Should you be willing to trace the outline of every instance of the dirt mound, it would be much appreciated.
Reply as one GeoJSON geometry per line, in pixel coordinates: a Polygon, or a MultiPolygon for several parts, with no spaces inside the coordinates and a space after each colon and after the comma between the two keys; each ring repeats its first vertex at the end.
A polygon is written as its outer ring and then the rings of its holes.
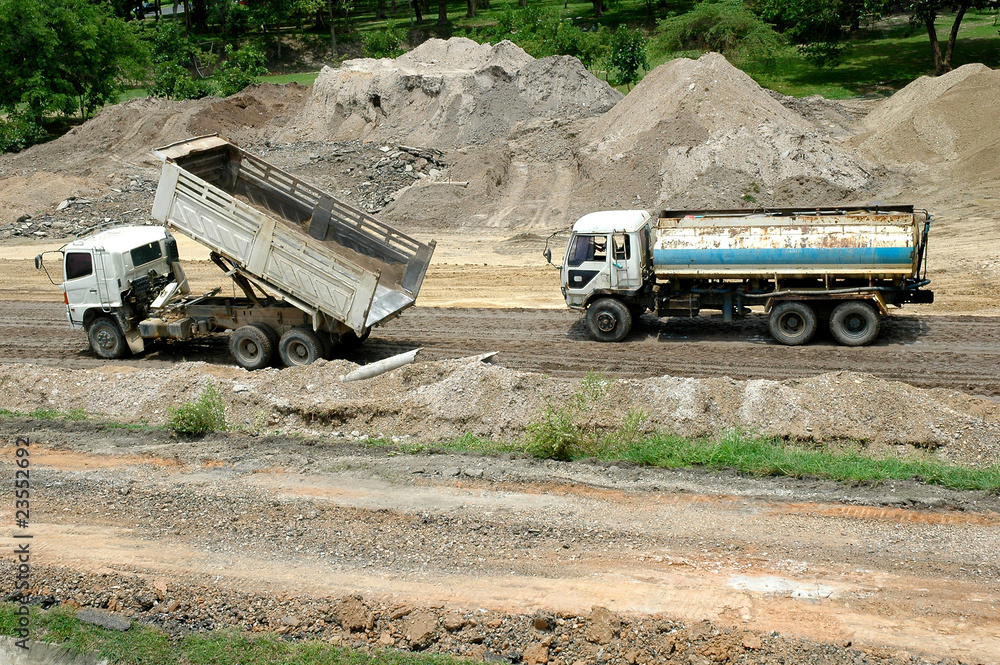
{"type": "Polygon", "coordinates": [[[1000,73],[980,64],[969,64],[939,77],[921,77],[882,103],[865,118],[863,125],[865,132],[855,139],[861,153],[892,167],[918,171],[944,165],[956,168],[955,174],[967,184],[995,182],[1000,178],[1000,164],[996,157],[1000,142],[1000,128],[986,119],[1000,116],[1000,73]]]}
{"type": "MultiPolygon", "coordinates": [[[[873,185],[873,168],[824,138],[808,121],[780,104],[748,76],[718,54],[707,54],[696,61],[684,58],[671,61],[650,72],[622,102],[592,122],[580,133],[586,156],[604,166],[604,181],[634,183],[633,173],[644,164],[652,165],[658,180],[657,204],[704,206],[725,206],[756,201],[764,203],[793,199],[799,205],[840,200],[873,185]]],[[[639,198],[647,198],[653,193],[638,191],[639,198]]]]}
{"type": "Polygon", "coordinates": [[[494,45],[480,44],[461,37],[446,40],[433,39],[395,60],[358,59],[345,62],[339,69],[324,68],[314,85],[312,97],[294,125],[280,135],[285,140],[308,137],[335,140],[367,138],[443,148],[486,144],[493,140],[505,138],[515,124],[526,119],[540,117],[574,118],[601,114],[620,100],[621,94],[590,74],[576,58],[555,56],[537,61],[508,40],[494,45]]]}
{"type": "MultiPolygon", "coordinates": [[[[28,412],[41,406],[67,411],[75,408],[125,421],[167,422],[169,408],[195,399],[207,380],[214,382],[225,401],[229,422],[293,433],[322,434],[353,432],[353,436],[412,436],[425,441],[442,441],[470,433],[510,441],[524,434],[531,423],[545,420],[550,407],[561,408],[579,389],[576,382],[484,364],[476,358],[418,363],[367,381],[342,384],[336,378],[355,366],[343,360],[284,370],[269,369],[251,373],[237,368],[186,363],[165,369],[110,367],[94,370],[67,370],[19,365],[0,366],[0,384],[7,387],[0,399],[0,408],[28,412]]],[[[589,392],[601,396],[576,415],[584,427],[614,431],[632,417],[632,428],[691,437],[716,436],[727,428],[836,446],[845,441],[862,441],[878,454],[934,449],[941,459],[988,467],[1000,459],[1000,407],[986,399],[958,396],[943,390],[925,390],[859,373],[837,372],[801,380],[783,381],[679,378],[667,376],[652,379],[599,381],[589,392]],[[898,409],[899,404],[921,403],[919,414],[898,409]]]]}
{"type": "Polygon", "coordinates": [[[284,86],[262,83],[228,98],[211,97],[199,100],[175,101],[156,98],[133,99],[104,109],[90,120],[57,139],[0,159],[0,221],[11,221],[26,213],[33,214],[68,197],[105,193],[112,186],[122,189],[122,182],[141,175],[154,178],[159,165],[149,153],[152,148],[196,135],[218,132],[241,143],[267,138],[304,104],[309,88],[295,84],[284,86]]]}

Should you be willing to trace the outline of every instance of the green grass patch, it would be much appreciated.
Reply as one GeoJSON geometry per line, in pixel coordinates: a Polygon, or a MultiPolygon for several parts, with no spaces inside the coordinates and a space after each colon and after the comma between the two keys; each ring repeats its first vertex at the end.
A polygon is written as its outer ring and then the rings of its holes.
{"type": "MultiPolygon", "coordinates": [[[[126,632],[113,631],[78,621],[75,610],[61,606],[46,610],[31,607],[31,638],[64,645],[72,652],[96,654],[113,664],[142,665],[335,665],[457,665],[468,661],[445,656],[412,654],[394,651],[383,651],[372,654],[359,653],[313,640],[290,641],[269,633],[251,634],[232,628],[190,634],[180,639],[171,639],[161,629],[136,623],[126,632]]],[[[1,603],[0,608],[0,635],[15,635],[17,627],[16,603],[1,603]]]]}
{"type": "Polygon", "coordinates": [[[66,411],[62,411],[50,408],[39,407],[30,412],[26,412],[15,410],[0,408],[0,419],[27,418],[38,420],[52,421],[57,420],[80,421],[89,419],[87,413],[82,409],[77,408],[66,411]]]}
{"type": "Polygon", "coordinates": [[[483,439],[470,433],[434,446],[446,450],[493,454],[505,452],[527,452],[538,458],[570,461],[589,457],[611,462],[620,461],[660,468],[699,468],[711,470],[731,469],[747,475],[764,476],[810,477],[850,483],[913,479],[958,490],[978,490],[994,492],[1000,490],[1000,464],[982,468],[942,463],[929,452],[916,452],[911,455],[878,457],[866,453],[861,442],[827,448],[821,444],[799,442],[735,431],[726,432],[715,438],[689,438],[651,431],[646,413],[638,409],[625,413],[617,427],[601,428],[593,424],[606,411],[611,382],[601,375],[590,373],[563,403],[548,403],[539,420],[528,425],[526,434],[516,441],[506,442],[483,439]]]}
{"type": "MultiPolygon", "coordinates": [[[[842,62],[834,67],[815,67],[804,60],[794,47],[788,46],[777,56],[773,68],[767,71],[749,72],[761,85],[795,97],[819,94],[832,99],[871,95],[888,95],[920,77],[934,74],[934,62],[926,30],[921,25],[914,28],[904,21],[898,20],[869,30],[860,31],[851,39],[849,48],[842,62]]],[[[995,14],[969,12],[962,22],[953,57],[953,68],[977,61],[994,68],[1000,66],[1000,43],[998,39],[998,27],[994,25],[995,14]]],[[[946,40],[954,15],[948,14],[938,18],[938,40],[946,40]]]]}
{"type": "Polygon", "coordinates": [[[259,77],[259,81],[263,83],[282,84],[295,83],[307,86],[312,86],[319,74],[318,70],[315,72],[309,72],[286,74],[267,75],[259,77]]]}

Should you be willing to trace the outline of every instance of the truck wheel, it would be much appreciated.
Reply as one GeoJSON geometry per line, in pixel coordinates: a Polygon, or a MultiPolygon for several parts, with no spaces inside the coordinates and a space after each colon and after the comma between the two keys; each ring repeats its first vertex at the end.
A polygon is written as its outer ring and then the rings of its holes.
{"type": "Polygon", "coordinates": [[[817,329],[817,317],[811,306],[804,302],[798,301],[787,301],[781,303],[772,309],[769,320],[769,325],[772,336],[781,344],[790,345],[802,345],[808,343],[814,335],[817,329]]]}
{"type": "Polygon", "coordinates": [[[110,359],[118,359],[124,356],[128,348],[126,340],[117,323],[110,317],[103,316],[95,319],[90,325],[87,331],[89,344],[94,352],[103,358],[110,359]]]}
{"type": "Polygon", "coordinates": [[[353,330],[349,330],[341,336],[339,345],[348,350],[353,350],[359,348],[369,336],[371,332],[371,328],[367,326],[361,336],[358,336],[353,330]]]}
{"type": "Polygon", "coordinates": [[[323,342],[315,332],[307,328],[296,327],[286,331],[281,337],[279,343],[279,354],[283,363],[289,367],[307,365],[323,357],[324,347],[323,342]]]}
{"type": "Polygon", "coordinates": [[[628,307],[620,301],[613,298],[602,298],[591,304],[587,312],[586,320],[589,331],[596,340],[604,342],[617,342],[623,340],[629,333],[632,327],[633,317],[628,307]]]}
{"type": "Polygon", "coordinates": [[[272,362],[274,351],[274,346],[268,334],[257,325],[253,324],[243,326],[235,330],[231,336],[230,345],[231,352],[239,366],[248,370],[256,370],[267,366],[272,362]]]}
{"type": "Polygon", "coordinates": [[[272,351],[276,351],[279,343],[279,334],[270,324],[262,322],[257,322],[249,324],[249,325],[259,329],[267,336],[271,343],[272,351]]]}
{"type": "Polygon", "coordinates": [[[829,322],[831,333],[840,344],[848,346],[860,346],[870,344],[877,336],[880,329],[880,318],[878,312],[870,305],[863,301],[846,301],[836,306],[832,311],[829,322]]]}

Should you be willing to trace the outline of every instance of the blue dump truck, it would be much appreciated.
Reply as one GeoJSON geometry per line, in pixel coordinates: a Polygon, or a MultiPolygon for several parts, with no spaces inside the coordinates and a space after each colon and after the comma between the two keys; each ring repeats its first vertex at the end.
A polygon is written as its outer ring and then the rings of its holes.
{"type": "MultiPolygon", "coordinates": [[[[892,306],[933,302],[933,292],[926,288],[926,249],[932,216],[911,206],[662,211],[657,218],[645,210],[605,211],[585,215],[573,225],[561,271],[561,288],[568,307],[585,311],[588,330],[597,341],[614,342],[626,339],[640,315],[693,317],[704,309],[721,311],[723,321],[744,316],[756,305],[767,313],[772,336],[783,345],[801,345],[810,342],[822,321],[840,345],[857,346],[869,344],[878,336],[881,320],[892,306]]],[[[551,263],[551,250],[546,246],[545,256],[551,263]]]]}

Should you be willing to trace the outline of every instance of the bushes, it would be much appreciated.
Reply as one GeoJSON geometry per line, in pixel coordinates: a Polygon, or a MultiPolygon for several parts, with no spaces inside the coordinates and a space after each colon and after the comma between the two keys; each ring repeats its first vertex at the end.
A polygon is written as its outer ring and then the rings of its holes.
{"type": "Polygon", "coordinates": [[[185,34],[175,21],[161,21],[157,27],[148,32],[146,38],[154,55],[153,80],[148,90],[151,96],[175,99],[196,99],[215,94],[229,96],[256,82],[257,78],[267,73],[265,56],[259,49],[249,43],[235,50],[231,45],[226,45],[224,58],[220,64],[216,55],[212,50],[204,51],[185,34]],[[201,77],[192,76],[191,69],[211,71],[214,66],[215,70],[213,76],[201,77]]]}
{"type": "Polygon", "coordinates": [[[783,44],[782,39],[774,29],[753,13],[739,0],[704,0],[688,13],[662,20],[658,25],[663,34],[654,42],[659,53],[675,53],[685,51],[715,51],[721,53],[737,66],[751,71],[772,65],[783,44]]]}
{"type": "Polygon", "coordinates": [[[47,136],[46,132],[34,119],[27,115],[11,113],[6,120],[0,120],[0,153],[17,152],[45,140],[47,136]]]}
{"type": "Polygon", "coordinates": [[[608,58],[608,69],[616,72],[616,79],[619,85],[630,85],[639,79],[639,70],[647,68],[648,64],[646,51],[647,41],[640,30],[629,30],[625,28],[620,28],[611,36],[610,51],[608,58]]]}
{"type": "Polygon", "coordinates": [[[266,59],[261,51],[248,44],[234,51],[231,45],[226,46],[225,51],[226,57],[215,76],[219,92],[224,96],[233,95],[256,82],[256,78],[269,72],[265,66],[266,59]]]}
{"type": "Polygon", "coordinates": [[[169,409],[169,415],[168,425],[175,433],[190,436],[198,436],[213,432],[227,429],[225,418],[225,407],[218,393],[210,382],[203,389],[198,400],[184,404],[178,407],[169,409]]]}
{"type": "Polygon", "coordinates": [[[371,32],[362,36],[362,50],[365,57],[372,58],[395,58],[403,53],[402,45],[405,40],[406,36],[403,30],[397,26],[395,22],[390,20],[385,29],[371,32]]]}

